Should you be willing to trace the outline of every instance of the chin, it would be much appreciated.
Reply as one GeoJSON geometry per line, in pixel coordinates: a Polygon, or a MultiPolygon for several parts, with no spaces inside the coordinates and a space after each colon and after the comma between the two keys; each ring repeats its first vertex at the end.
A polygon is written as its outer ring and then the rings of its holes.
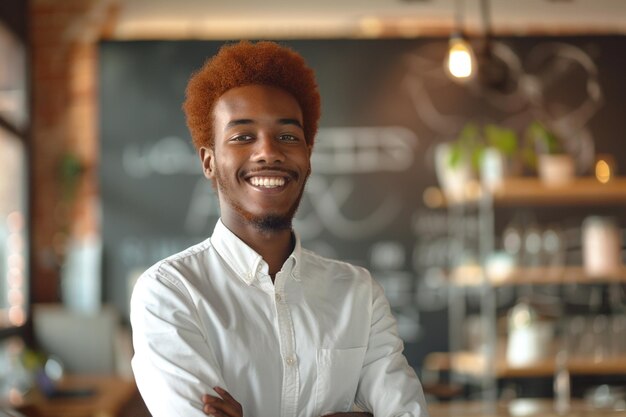
{"type": "Polygon", "coordinates": [[[293,216],[279,215],[266,215],[264,216],[254,217],[250,219],[257,229],[264,231],[274,231],[291,230],[292,226],[292,222],[293,216]]]}

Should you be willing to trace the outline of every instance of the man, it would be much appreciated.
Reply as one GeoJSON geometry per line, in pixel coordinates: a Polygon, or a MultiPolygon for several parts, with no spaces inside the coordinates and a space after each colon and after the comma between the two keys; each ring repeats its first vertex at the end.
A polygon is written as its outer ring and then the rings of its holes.
{"type": "Polygon", "coordinates": [[[323,258],[302,248],[291,224],[311,170],[310,159],[320,113],[320,100],[313,72],[297,53],[271,42],[240,43],[223,47],[189,82],[184,106],[190,131],[206,177],[211,180],[219,198],[221,216],[210,239],[155,264],[141,276],[132,294],[131,315],[135,353],[132,364],[139,389],[153,417],[196,416],[207,414],[219,417],[315,417],[324,415],[425,416],[427,412],[420,382],[402,354],[403,346],[382,290],[365,269],[323,258]]]}

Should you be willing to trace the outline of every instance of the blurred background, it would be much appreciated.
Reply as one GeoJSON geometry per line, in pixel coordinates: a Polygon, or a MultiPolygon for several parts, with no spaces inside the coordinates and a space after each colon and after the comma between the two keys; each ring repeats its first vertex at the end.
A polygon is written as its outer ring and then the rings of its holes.
{"type": "Polygon", "coordinates": [[[330,2],[177,0],[1,0],[0,5],[0,407],[13,407],[30,416],[148,416],[132,380],[128,302],[136,277],[155,262],[209,236],[219,215],[217,197],[203,176],[180,110],[188,78],[226,42],[241,39],[278,41],[298,51],[315,70],[322,96],[322,120],[313,155],[313,170],[295,223],[306,248],[367,267],[386,290],[405,345],[405,354],[422,379],[433,415],[598,415],[623,413],[626,407],[626,270],[623,266],[626,195],[626,115],[623,102],[626,95],[626,2],[615,0],[350,0],[330,2]]]}

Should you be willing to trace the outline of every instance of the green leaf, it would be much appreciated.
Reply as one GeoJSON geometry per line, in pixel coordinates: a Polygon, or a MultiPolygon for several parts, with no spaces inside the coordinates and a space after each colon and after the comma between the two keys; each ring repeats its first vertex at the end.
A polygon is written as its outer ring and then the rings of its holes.
{"type": "Polygon", "coordinates": [[[526,130],[525,139],[541,153],[554,154],[564,152],[560,141],[556,134],[539,121],[532,122],[526,130]]]}
{"type": "Polygon", "coordinates": [[[518,147],[518,140],[517,135],[514,130],[506,128],[493,124],[487,124],[484,129],[486,140],[489,145],[497,149],[506,156],[512,156],[516,151],[518,147]]]}

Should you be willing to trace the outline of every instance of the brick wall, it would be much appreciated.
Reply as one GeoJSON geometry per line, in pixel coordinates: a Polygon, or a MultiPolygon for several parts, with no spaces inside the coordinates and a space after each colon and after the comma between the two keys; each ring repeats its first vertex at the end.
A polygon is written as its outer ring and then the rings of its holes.
{"type": "Polygon", "coordinates": [[[97,164],[98,160],[97,113],[97,43],[113,2],[106,0],[30,0],[30,25],[33,108],[32,121],[33,181],[33,278],[31,291],[34,302],[59,302],[59,267],[63,258],[65,243],[69,237],[99,233],[97,164]]]}

